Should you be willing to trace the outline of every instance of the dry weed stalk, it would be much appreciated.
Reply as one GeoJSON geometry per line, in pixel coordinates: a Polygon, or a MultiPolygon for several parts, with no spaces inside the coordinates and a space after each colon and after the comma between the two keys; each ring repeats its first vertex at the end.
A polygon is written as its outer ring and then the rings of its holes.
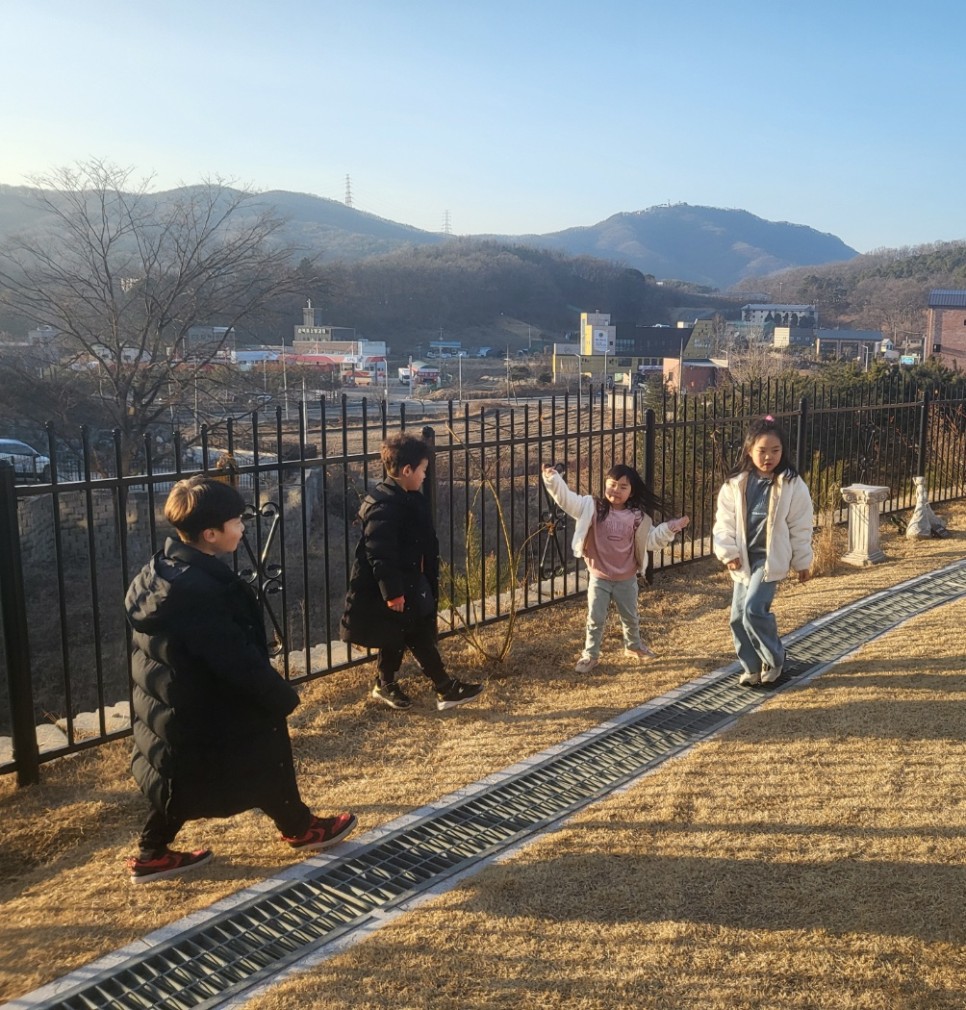
{"type": "MultiPolygon", "coordinates": [[[[480,476],[479,485],[473,500],[474,507],[486,489],[492,495],[501,536],[508,560],[503,578],[498,565],[495,570],[495,592],[498,599],[505,595],[508,608],[506,620],[502,622],[497,649],[491,649],[480,625],[479,602],[486,597],[488,587],[482,574],[482,544],[479,548],[481,564],[470,568],[476,540],[472,509],[467,518],[466,545],[464,557],[462,584],[465,588],[468,618],[464,616],[455,600],[449,601],[450,627],[458,632],[470,648],[482,658],[502,663],[508,655],[512,646],[518,609],[519,574],[529,543],[544,530],[542,526],[529,535],[514,549],[506,514],[495,486],[485,469],[480,476]],[[506,590],[500,589],[505,577],[506,590]]],[[[449,436],[459,444],[463,444],[456,432],[448,428],[449,436]]]]}
{"type": "Polygon", "coordinates": [[[818,515],[818,532],[813,541],[813,551],[814,557],[812,569],[813,576],[823,576],[832,574],[842,554],[836,527],[836,516],[840,510],[838,506],[841,491],[839,484],[835,483],[829,486],[818,515]]]}

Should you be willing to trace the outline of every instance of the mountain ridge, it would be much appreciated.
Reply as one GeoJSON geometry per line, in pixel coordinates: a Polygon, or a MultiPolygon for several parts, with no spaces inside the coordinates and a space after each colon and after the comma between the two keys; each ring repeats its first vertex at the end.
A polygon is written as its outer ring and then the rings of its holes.
{"type": "MultiPolygon", "coordinates": [[[[502,235],[469,235],[460,237],[542,248],[574,256],[590,256],[615,262],[656,278],[683,281],[716,289],[729,289],[740,282],[784,269],[846,261],[860,254],[837,237],[802,224],[769,221],[742,209],[727,209],[677,203],[617,213],[597,223],[544,234],[502,235]]],[[[431,232],[374,215],[329,198],[284,190],[269,190],[255,193],[251,213],[268,205],[287,221],[280,235],[306,255],[321,254],[323,261],[355,262],[408,247],[441,245],[456,237],[442,232],[431,232]]],[[[0,241],[39,225],[41,217],[29,198],[37,192],[33,187],[0,184],[0,241]]],[[[144,195],[159,200],[189,186],[144,195]]]]}
{"type": "Polygon", "coordinates": [[[750,277],[764,276],[787,268],[846,261],[860,254],[833,235],[791,222],[771,222],[743,210],[706,207],[683,203],[660,205],[643,210],[618,213],[593,226],[573,228],[547,235],[527,237],[560,251],[611,258],[649,274],[726,289],[750,277]]]}

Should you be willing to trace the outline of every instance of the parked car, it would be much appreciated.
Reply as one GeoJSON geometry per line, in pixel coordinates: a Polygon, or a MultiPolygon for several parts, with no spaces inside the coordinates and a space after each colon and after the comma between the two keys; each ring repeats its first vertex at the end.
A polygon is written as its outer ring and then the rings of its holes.
{"type": "Polygon", "coordinates": [[[13,465],[16,477],[21,480],[33,480],[41,482],[49,482],[51,473],[49,457],[40,453],[25,442],[13,439],[0,438],[0,459],[13,465]]]}

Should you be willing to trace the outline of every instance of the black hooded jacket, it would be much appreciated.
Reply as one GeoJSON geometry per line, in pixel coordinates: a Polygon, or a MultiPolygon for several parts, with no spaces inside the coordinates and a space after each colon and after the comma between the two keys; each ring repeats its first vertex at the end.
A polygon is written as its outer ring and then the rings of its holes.
{"type": "Polygon", "coordinates": [[[251,588],[220,560],[170,538],[130,585],[124,605],[133,633],[132,680],[134,754],[131,767],[137,783],[156,809],[180,819],[230,815],[262,805],[260,801],[297,791],[286,717],[299,703],[297,692],[271,667],[261,614],[251,588]]]}
{"type": "Polygon", "coordinates": [[[436,601],[438,596],[439,546],[428,499],[419,491],[408,491],[389,477],[363,498],[358,517],[362,527],[362,537],[356,549],[340,631],[341,640],[372,648],[404,648],[407,633],[416,622],[431,621],[435,628],[436,601]],[[406,607],[402,613],[391,610],[386,601],[406,596],[406,607]]]}

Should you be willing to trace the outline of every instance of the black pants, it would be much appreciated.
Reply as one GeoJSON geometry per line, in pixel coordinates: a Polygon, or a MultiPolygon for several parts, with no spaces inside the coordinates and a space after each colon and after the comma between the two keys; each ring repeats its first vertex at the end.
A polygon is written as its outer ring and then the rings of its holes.
{"type": "MultiPolygon", "coordinates": [[[[161,857],[188,819],[174,817],[152,809],[141,832],[139,859],[152,859],[161,857]]],[[[277,800],[263,802],[260,808],[275,824],[281,834],[287,837],[298,837],[307,830],[312,818],[311,810],[298,798],[293,799],[280,796],[277,800]]]]}
{"type": "Polygon", "coordinates": [[[451,678],[446,672],[437,645],[436,613],[414,620],[405,634],[404,646],[396,648],[383,647],[378,651],[377,666],[380,681],[386,685],[394,682],[407,647],[413,655],[420,667],[422,673],[432,681],[437,691],[445,690],[451,683],[451,678]]]}

